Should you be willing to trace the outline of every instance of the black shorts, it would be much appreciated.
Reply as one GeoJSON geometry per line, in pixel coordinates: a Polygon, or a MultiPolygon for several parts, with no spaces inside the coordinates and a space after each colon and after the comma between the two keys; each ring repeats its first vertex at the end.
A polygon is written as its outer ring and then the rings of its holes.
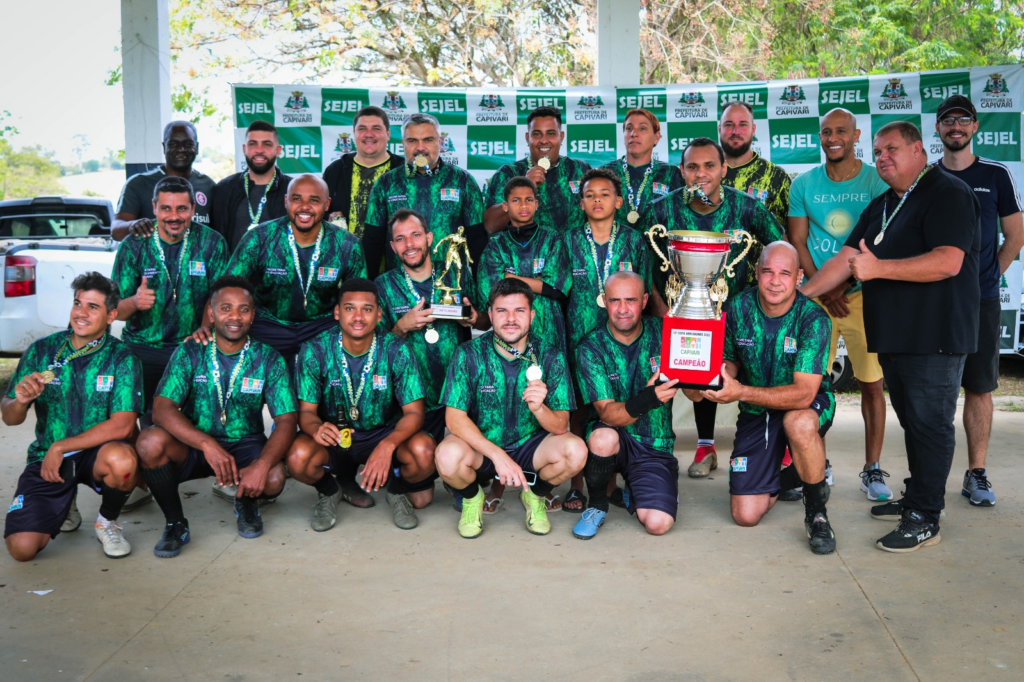
{"type": "Polygon", "coordinates": [[[443,439],[445,434],[446,426],[445,415],[446,417],[446,407],[442,405],[434,409],[426,412],[423,425],[422,430],[432,436],[435,442],[435,445],[440,443],[443,439]]]}
{"type": "MultiPolygon", "coordinates": [[[[172,355],[176,351],[176,347],[166,348],[157,348],[136,344],[128,343],[128,347],[140,362],[142,367],[143,383],[144,413],[151,413],[156,390],[172,355]]],[[[151,418],[147,425],[152,425],[151,418]]]]}
{"type": "Polygon", "coordinates": [[[1001,305],[998,298],[980,301],[979,331],[977,351],[966,356],[961,382],[961,386],[966,390],[976,394],[992,393],[998,386],[1001,316],[1001,305]]]}
{"type": "Polygon", "coordinates": [[[41,461],[28,465],[20,477],[15,494],[7,513],[4,537],[23,532],[46,533],[52,538],[57,536],[71,506],[74,494],[79,484],[87,485],[97,492],[101,492],[101,484],[93,479],[93,468],[101,445],[81,451],[64,459],[73,459],[75,466],[75,476],[73,480],[65,479],[65,483],[50,483],[41,477],[41,461]]]}
{"type": "MultiPolygon", "coordinates": [[[[344,472],[350,470],[352,466],[345,466],[345,460],[358,466],[366,463],[373,451],[380,442],[394,431],[397,422],[392,424],[367,431],[353,431],[352,446],[348,451],[335,447],[328,447],[329,461],[327,467],[328,471],[335,472],[344,472]]],[[[436,472],[423,481],[405,484],[404,492],[416,492],[427,489],[432,488],[437,477],[436,472]]],[[[401,478],[400,465],[396,452],[392,455],[390,477],[401,478]]],[[[444,424],[442,411],[441,425],[442,433],[444,424]]]]}
{"type": "MultiPolygon", "coordinates": [[[[738,417],[732,456],[729,463],[729,487],[731,495],[777,494],[780,490],[779,473],[788,441],[783,428],[784,410],[768,410],[764,415],[751,415],[742,411],[738,417]]],[[[810,407],[819,415],[819,435],[824,436],[831,426],[835,411],[834,397],[829,392],[817,395],[810,407]]]]}
{"type": "MultiPolygon", "coordinates": [[[[218,444],[232,456],[238,470],[245,468],[258,459],[268,438],[262,434],[257,434],[232,442],[217,440],[218,444]]],[[[195,448],[189,448],[186,458],[183,464],[179,466],[179,482],[216,476],[214,470],[209,465],[203,452],[195,448]]]]}
{"type": "Polygon", "coordinates": [[[258,315],[254,319],[250,332],[252,337],[270,346],[280,354],[285,360],[289,370],[293,369],[295,358],[302,344],[323,332],[338,326],[338,322],[330,315],[320,319],[308,322],[289,325],[258,315]]]}
{"type": "Polygon", "coordinates": [[[619,437],[619,451],[616,457],[616,471],[621,472],[630,490],[630,496],[628,509],[632,515],[638,509],[651,509],[664,512],[676,518],[678,507],[678,487],[679,461],[670,453],[665,453],[643,445],[621,428],[598,423],[594,430],[601,428],[610,429],[617,432],[619,437]]]}
{"type": "MultiPolygon", "coordinates": [[[[521,467],[524,472],[536,472],[534,465],[534,456],[539,444],[549,435],[546,431],[542,431],[515,448],[505,450],[506,454],[521,467]]],[[[477,471],[477,481],[482,484],[494,479],[496,472],[493,462],[485,456],[482,465],[477,471]]]]}

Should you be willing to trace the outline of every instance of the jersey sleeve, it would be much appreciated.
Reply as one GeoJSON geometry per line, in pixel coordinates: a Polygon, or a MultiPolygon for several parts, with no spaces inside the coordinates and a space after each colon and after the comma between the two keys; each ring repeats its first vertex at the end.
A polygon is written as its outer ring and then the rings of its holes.
{"type": "Polygon", "coordinates": [[[812,302],[806,301],[807,305],[806,309],[810,312],[801,322],[797,344],[797,351],[793,371],[801,373],[824,376],[830,349],[832,332],[830,319],[823,309],[812,302]]]}
{"type": "Polygon", "coordinates": [[[111,280],[117,285],[119,293],[122,299],[132,296],[137,290],[141,282],[140,271],[138,263],[136,244],[140,244],[132,237],[128,237],[116,251],[114,263],[111,274],[111,280]]]}
{"type": "Polygon", "coordinates": [[[754,202],[751,218],[751,228],[754,234],[755,239],[763,246],[783,239],[784,234],[782,229],[775,217],[764,205],[759,202],[754,202]]]}
{"type": "Polygon", "coordinates": [[[185,404],[191,392],[192,377],[194,370],[194,363],[193,352],[201,355],[202,351],[195,348],[196,342],[188,340],[179,346],[170,359],[156,391],[156,395],[171,400],[180,407],[185,404]]]}
{"type": "Polygon", "coordinates": [[[273,417],[298,411],[292,380],[288,373],[285,361],[275,350],[267,353],[265,362],[266,366],[265,374],[267,386],[263,396],[272,418],[273,417]]]}
{"type": "Polygon", "coordinates": [[[206,229],[210,229],[213,244],[207,264],[207,272],[212,281],[224,274],[227,270],[229,258],[226,241],[220,234],[207,227],[206,229]]]}
{"type": "Polygon", "coordinates": [[[373,281],[378,292],[379,304],[381,311],[381,319],[380,328],[384,331],[389,331],[394,328],[398,318],[393,312],[393,307],[390,298],[390,290],[386,282],[386,275],[380,275],[373,281]]]}
{"type": "Polygon", "coordinates": [[[138,190],[138,183],[133,181],[136,175],[127,180],[123,187],[116,206],[115,214],[124,213],[140,217],[144,214],[143,203],[145,199],[138,190]]]}
{"type": "Polygon", "coordinates": [[[322,401],[325,387],[326,369],[318,351],[318,345],[315,339],[303,344],[300,348],[295,364],[297,400],[304,402],[319,405],[322,401]]]}
{"type": "Polygon", "coordinates": [[[1017,189],[1016,183],[1010,172],[1007,168],[1000,166],[996,182],[998,202],[997,209],[999,217],[1003,218],[1019,212],[1024,211],[1022,204],[1020,195],[1017,189]]]}
{"type": "Polygon", "coordinates": [[[141,364],[134,354],[124,347],[118,362],[118,366],[111,399],[110,413],[125,412],[133,412],[139,414],[143,413],[143,385],[141,364]]]}
{"type": "Polygon", "coordinates": [[[403,406],[425,397],[425,391],[422,378],[419,372],[417,363],[410,347],[407,342],[394,336],[395,345],[390,357],[390,366],[394,379],[394,394],[399,404],[403,406]]]}
{"type": "Polygon", "coordinates": [[[603,355],[596,351],[588,340],[577,345],[576,354],[576,380],[583,404],[589,404],[599,400],[616,399],[613,386],[603,365],[603,355]]]}
{"type": "Polygon", "coordinates": [[[449,364],[440,400],[440,404],[468,412],[472,406],[475,389],[473,385],[475,378],[470,370],[468,355],[465,344],[456,349],[449,364]]]}
{"type": "Polygon", "coordinates": [[[485,207],[490,207],[504,202],[504,188],[506,183],[515,175],[511,165],[507,164],[501,167],[489,180],[486,185],[485,207]]]}
{"type": "Polygon", "coordinates": [[[552,347],[548,351],[545,361],[544,375],[543,380],[547,386],[548,392],[545,403],[550,409],[558,411],[571,411],[576,409],[573,385],[565,355],[559,350],[552,347]]]}
{"type": "Polygon", "coordinates": [[[669,192],[682,188],[684,185],[684,181],[682,175],[677,166],[671,164],[672,171],[669,175],[669,192]]]}
{"type": "Polygon", "coordinates": [[[571,269],[565,240],[559,236],[552,235],[547,256],[542,270],[537,276],[545,283],[564,294],[568,294],[571,284],[571,269]]]}
{"type": "Polygon", "coordinates": [[[806,173],[802,173],[793,181],[790,188],[788,217],[807,217],[807,213],[804,202],[804,187],[807,183],[809,177],[806,173]]]}
{"type": "Polygon", "coordinates": [[[382,227],[386,225],[388,220],[387,201],[386,179],[387,173],[375,183],[368,200],[366,216],[364,220],[364,225],[371,225],[377,227],[382,227]]]}

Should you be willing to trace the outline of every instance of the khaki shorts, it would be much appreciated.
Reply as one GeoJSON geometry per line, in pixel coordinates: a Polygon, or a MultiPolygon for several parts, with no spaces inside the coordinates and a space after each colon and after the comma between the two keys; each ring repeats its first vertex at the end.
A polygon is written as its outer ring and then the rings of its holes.
{"type": "Polygon", "coordinates": [[[826,310],[832,322],[832,335],[829,358],[827,367],[830,371],[837,355],[839,334],[844,338],[847,350],[847,356],[852,364],[855,378],[862,383],[873,383],[884,378],[877,354],[868,352],[864,325],[862,292],[858,291],[847,295],[850,314],[843,318],[835,318],[818,298],[814,300],[826,310]]]}

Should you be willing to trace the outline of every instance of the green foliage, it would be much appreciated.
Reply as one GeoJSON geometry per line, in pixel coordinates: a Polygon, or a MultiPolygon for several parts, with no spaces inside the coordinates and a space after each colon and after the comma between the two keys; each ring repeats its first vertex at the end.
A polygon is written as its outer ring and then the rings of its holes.
{"type": "Polygon", "coordinates": [[[45,151],[40,147],[25,147],[16,152],[7,139],[0,139],[0,199],[29,198],[44,194],[60,194],[65,191],[60,181],[61,173],[60,164],[52,158],[52,152],[45,151]]]}

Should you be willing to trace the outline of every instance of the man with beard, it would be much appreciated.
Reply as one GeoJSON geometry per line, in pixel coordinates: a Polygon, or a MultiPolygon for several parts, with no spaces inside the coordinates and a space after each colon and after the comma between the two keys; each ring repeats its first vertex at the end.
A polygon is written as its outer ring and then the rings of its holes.
{"type": "Polygon", "coordinates": [[[757,266],[757,285],[728,300],[721,389],[699,391],[684,389],[686,396],[698,403],[707,400],[724,404],[739,401],[740,410],[730,465],[729,483],[732,517],[739,526],[754,527],[776,502],[780,490],[794,488],[804,480],[805,528],[812,553],[830,554],[837,544],[825,510],[830,491],[825,477],[826,459],[823,437],[831,425],[836,405],[830,390],[826,363],[831,332],[829,318],[823,309],[795,289],[801,276],[796,248],[782,241],[765,246],[757,266]],[[780,472],[780,465],[787,446],[792,454],[794,465],[780,472]]]}
{"type": "Polygon", "coordinates": [[[569,432],[569,412],[576,408],[565,355],[543,340],[531,337],[533,290],[519,278],[502,279],[490,293],[489,310],[494,329],[457,348],[450,364],[441,400],[446,407],[446,424],[451,433],[436,449],[436,467],[444,482],[464,498],[458,532],[464,538],[477,538],[483,531],[482,515],[485,495],[479,483],[495,477],[504,485],[523,487],[520,498],[526,512],[526,530],[542,536],[550,532],[545,499],[552,489],[581,470],[586,460],[586,443],[569,432]]]}
{"type": "Polygon", "coordinates": [[[677,380],[659,381],[662,332],[661,319],[641,316],[647,301],[644,279],[637,273],[620,271],[612,274],[605,283],[608,320],[585,337],[576,349],[575,375],[584,402],[590,404],[586,427],[589,452],[584,474],[590,496],[590,505],[573,528],[573,536],[586,540],[595,536],[609,512],[608,485],[617,471],[622,473],[628,493],[624,495],[630,513],[635,513],[649,534],[662,536],[673,526],[678,507],[678,461],[673,454],[672,401],[677,391],[677,380]]]}
{"type": "Polygon", "coordinates": [[[280,219],[286,215],[285,202],[286,191],[292,178],[280,172],[275,163],[282,150],[276,127],[269,122],[258,120],[249,125],[242,150],[248,170],[228,176],[215,185],[213,192],[212,225],[227,241],[229,252],[233,253],[247,231],[264,222],[280,219]]]}
{"type": "MultiPolygon", "coordinates": [[[[861,213],[872,199],[885,192],[887,187],[873,167],[858,160],[853,152],[860,136],[855,116],[846,109],[836,108],[821,118],[819,138],[827,160],[824,164],[799,175],[791,185],[787,235],[800,255],[800,263],[806,277],[812,277],[823,263],[840,251],[861,213]]],[[[864,329],[863,298],[860,283],[843,282],[836,289],[815,300],[829,313],[832,324],[832,339],[827,367],[831,368],[837,354],[839,335],[843,336],[861,395],[861,408],[865,431],[865,464],[861,475],[861,489],[871,501],[892,499],[892,493],[884,481],[888,474],[880,468],[886,413],[882,371],[876,354],[868,352],[864,329]]],[[[782,501],[800,500],[800,490],[780,492],[782,501]]]]}
{"type": "Polygon", "coordinates": [[[314,487],[319,495],[310,524],[314,531],[327,531],[336,524],[336,509],[342,493],[334,474],[339,467],[346,471],[363,464],[363,489],[374,492],[384,486],[396,527],[413,530],[419,523],[415,511],[428,505],[433,499],[435,440],[424,430],[424,390],[416,360],[407,342],[378,328],[382,315],[376,288],[371,281],[359,277],[345,282],[339,290],[335,315],[339,325],[303,345],[297,372],[301,432],[288,454],[288,469],[297,480],[314,487]]]}
{"type": "MultiPolygon", "coordinates": [[[[370,195],[362,243],[371,278],[375,277],[388,239],[387,226],[391,216],[401,208],[410,208],[422,215],[437,244],[460,227],[464,227],[473,260],[482,252],[487,236],[483,228],[483,198],[475,179],[466,171],[441,159],[442,136],[437,118],[426,114],[415,113],[409,116],[402,127],[405,164],[386,173],[376,183],[370,195]]],[[[387,255],[388,268],[397,265],[393,255],[387,255]]]]}
{"type": "Polygon", "coordinates": [[[718,128],[720,143],[724,150],[728,169],[723,184],[748,194],[765,205],[781,226],[786,225],[789,206],[790,177],[782,168],[760,157],[751,147],[756,131],[753,110],[749,103],[737,101],[726,106],[722,113],[718,128]]]}
{"type": "Polygon", "coordinates": [[[955,95],[942,102],[937,111],[936,130],[943,144],[943,155],[937,166],[947,173],[966,182],[972,188],[981,208],[981,245],[979,264],[981,295],[978,349],[966,357],[961,384],[965,394],[963,418],[968,448],[968,468],[964,476],[962,492],[972,506],[995,506],[996,498],[986,474],[985,464],[993,414],[992,393],[998,386],[1001,305],[999,298],[1000,278],[1024,246],[1024,229],[1021,199],[1013,176],[1005,165],[973,155],[970,142],[979,128],[975,108],[967,97],[955,95]],[[998,244],[1000,231],[1004,242],[998,244]]]}
{"type": "Polygon", "coordinates": [[[187,121],[172,121],[165,126],[163,136],[163,148],[166,162],[153,170],[137,174],[128,179],[123,187],[112,224],[112,238],[119,242],[130,234],[145,237],[151,236],[154,227],[153,222],[156,218],[152,206],[155,185],[164,177],[179,177],[188,181],[192,186],[195,198],[194,221],[207,227],[211,226],[211,200],[215,182],[192,167],[198,153],[198,143],[196,130],[193,124],[187,121]]]}
{"type": "Polygon", "coordinates": [[[329,222],[347,226],[348,230],[358,238],[362,238],[370,193],[373,187],[383,174],[404,164],[402,157],[389,152],[390,122],[385,111],[377,106],[362,107],[356,115],[353,124],[353,138],[356,152],[343,155],[324,170],[323,178],[330,192],[330,205],[329,222]]]}
{"type": "MultiPolygon", "coordinates": [[[[74,296],[69,328],[35,341],[21,357],[0,405],[3,423],[13,427],[25,422],[30,407],[34,405],[35,439],[28,447],[28,464],[20,478],[6,518],[5,538],[8,551],[16,561],[30,561],[61,531],[80,483],[89,486],[102,496],[95,531],[106,555],[113,558],[126,557],[131,548],[116,520],[136,481],[137,456],[129,441],[134,434],[136,420],[142,409],[142,378],[139,363],[124,344],[107,332],[117,317],[119,295],[115,284],[99,273],[87,272],[72,281],[74,296]]],[[[63,532],[77,530],[77,524],[63,532]]]]}
{"type": "Polygon", "coordinates": [[[580,180],[590,168],[586,162],[559,155],[565,137],[560,109],[552,107],[538,107],[528,115],[526,138],[529,149],[529,156],[512,164],[503,165],[487,183],[484,220],[488,234],[496,234],[508,227],[509,221],[502,200],[505,186],[513,177],[528,177],[537,187],[537,203],[536,220],[539,227],[562,233],[581,223],[583,218],[579,204],[580,180]]]}
{"type": "MultiPolygon", "coordinates": [[[[753,198],[723,184],[727,170],[724,150],[710,138],[700,137],[691,140],[683,152],[681,166],[685,187],[653,203],[645,229],[656,224],[664,225],[668,230],[695,230],[722,233],[739,228],[750,233],[761,247],[784,238],[782,229],[765,207],[753,198]]],[[[713,400],[694,403],[694,417],[697,429],[698,444],[694,459],[688,469],[690,478],[706,478],[717,466],[717,455],[714,445],[715,423],[717,405],[713,400]]],[[[745,259],[736,264],[735,277],[727,279],[730,298],[754,284],[756,258],[753,247],[745,259]]],[[[668,304],[666,286],[670,272],[662,272],[660,267],[654,267],[654,279],[657,295],[668,304]]],[[[742,244],[733,244],[729,261],[734,259],[744,248],[742,244]]],[[[661,251],[667,254],[667,240],[661,240],[661,251]]]]}
{"type": "Polygon", "coordinates": [[[620,177],[623,189],[622,195],[625,200],[616,212],[616,220],[619,224],[635,228],[640,226],[653,201],[682,186],[682,179],[677,169],[669,163],[653,159],[653,151],[661,138],[660,122],[652,112],[644,109],[632,109],[626,113],[623,125],[623,134],[626,153],[623,158],[609,163],[602,167],[612,171],[620,177]]]}
{"type": "Polygon", "coordinates": [[[234,505],[239,536],[252,539],[263,534],[260,499],[275,498],[284,487],[285,473],[282,458],[295,437],[297,419],[292,380],[279,353],[249,335],[255,312],[252,284],[242,278],[224,275],[212,284],[209,304],[215,332],[209,346],[187,340],[174,354],[154,399],[154,425],[142,431],[137,442],[142,474],[166,518],[165,528],[153,551],[158,558],[176,557],[191,538],[178,490],[180,482],[213,476],[221,486],[236,486],[234,505]],[[275,426],[269,439],[264,435],[263,408],[266,404],[275,426]]]}

